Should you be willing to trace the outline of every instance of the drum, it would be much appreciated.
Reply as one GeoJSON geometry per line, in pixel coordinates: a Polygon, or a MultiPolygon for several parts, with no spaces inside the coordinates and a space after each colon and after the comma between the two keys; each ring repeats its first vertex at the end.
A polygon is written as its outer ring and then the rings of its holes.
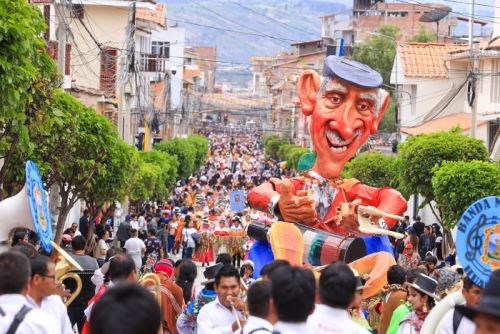
{"type": "MultiPolygon", "coordinates": [[[[304,240],[304,262],[316,266],[328,264],[334,261],[339,260],[348,263],[363,257],[367,255],[366,247],[363,239],[360,238],[331,233],[300,224],[295,224],[301,232],[304,240]]],[[[260,241],[267,241],[267,234],[270,227],[260,222],[253,222],[248,225],[247,230],[248,236],[260,241]]]]}

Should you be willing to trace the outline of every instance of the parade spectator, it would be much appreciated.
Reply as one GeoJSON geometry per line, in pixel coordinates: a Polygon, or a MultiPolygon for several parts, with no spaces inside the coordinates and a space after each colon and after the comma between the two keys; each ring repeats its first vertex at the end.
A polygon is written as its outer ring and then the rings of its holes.
{"type": "Polygon", "coordinates": [[[427,273],[428,276],[433,277],[437,266],[437,258],[431,255],[425,257],[425,266],[427,273]]]}
{"type": "Polygon", "coordinates": [[[262,268],[260,272],[260,275],[263,280],[270,280],[272,275],[273,275],[274,271],[281,267],[291,267],[290,263],[286,260],[278,259],[266,264],[262,268]]]}
{"type": "MultiPolygon", "coordinates": [[[[357,284],[355,275],[349,267],[344,263],[338,261],[325,268],[322,272],[319,281],[319,291],[321,304],[317,305],[315,310],[308,320],[309,329],[315,333],[329,333],[333,332],[340,333],[368,333],[368,331],[353,321],[349,316],[348,309],[353,301],[357,284]]],[[[274,280],[280,271],[279,269],[272,277],[274,290],[274,280]]],[[[303,329],[301,333],[308,333],[307,329],[303,329]]]]}
{"type": "Polygon", "coordinates": [[[126,221],[122,221],[118,227],[118,229],[116,235],[120,247],[124,247],[126,241],[130,238],[132,226],[131,227],[130,221],[124,220],[126,221]]]}
{"type": "Polygon", "coordinates": [[[27,230],[19,230],[15,231],[12,243],[12,246],[15,246],[19,244],[25,243],[29,243],[29,231],[27,230]]]}
{"type": "Polygon", "coordinates": [[[149,228],[147,232],[147,236],[148,236],[145,242],[146,250],[145,255],[146,259],[151,258],[155,262],[158,260],[163,258],[163,249],[160,241],[156,236],[156,229],[152,228],[149,228]]]}
{"type": "Polygon", "coordinates": [[[132,258],[135,264],[137,272],[142,266],[142,259],[146,251],[146,245],[142,240],[138,238],[138,230],[134,228],[131,231],[131,236],[125,243],[124,247],[127,251],[127,252],[132,258]]]}
{"type": "Polygon", "coordinates": [[[109,238],[109,232],[104,229],[102,229],[97,232],[98,240],[94,249],[94,256],[97,260],[97,261],[100,267],[104,264],[106,256],[106,252],[108,251],[109,247],[108,243],[107,245],[107,241],[109,238]]]}
{"type": "Polygon", "coordinates": [[[190,260],[183,260],[179,267],[179,273],[175,280],[176,284],[182,288],[183,292],[184,302],[187,304],[191,300],[193,292],[193,285],[197,275],[197,268],[195,264],[190,260]]]}
{"type": "Polygon", "coordinates": [[[432,252],[435,246],[435,237],[432,232],[432,227],[430,226],[425,226],[424,229],[424,233],[420,236],[419,245],[420,248],[419,251],[421,258],[425,258],[427,253],[428,252],[432,252]]]}
{"type": "Polygon", "coordinates": [[[195,299],[188,303],[177,321],[177,329],[180,334],[191,334],[196,331],[196,321],[200,310],[207,304],[215,300],[217,296],[214,285],[215,279],[215,275],[223,265],[221,262],[214,265],[207,267],[204,272],[205,280],[200,284],[205,287],[199,292],[195,299]]]}
{"type": "Polygon", "coordinates": [[[241,273],[242,279],[247,286],[248,287],[256,281],[253,277],[254,265],[253,261],[249,260],[245,260],[242,265],[241,269],[242,275],[241,273]]]}
{"type": "Polygon", "coordinates": [[[81,266],[83,270],[91,270],[93,271],[99,268],[99,266],[96,259],[86,254],[86,241],[83,236],[79,235],[74,237],[71,242],[73,252],[71,255],[74,260],[81,266]]]}
{"type": "Polygon", "coordinates": [[[425,223],[421,221],[421,217],[419,216],[418,215],[415,219],[415,221],[412,225],[412,226],[415,231],[416,236],[420,238],[420,237],[424,232],[425,223]]]}
{"type": "MultiPolygon", "coordinates": [[[[475,333],[476,327],[473,321],[466,317],[456,309],[450,309],[444,316],[439,324],[437,334],[462,334],[475,333]]],[[[481,287],[473,283],[471,279],[464,277],[463,282],[462,294],[465,300],[465,305],[468,307],[477,307],[480,301],[483,291],[481,287]]]]}
{"type": "Polygon", "coordinates": [[[90,217],[88,208],[83,211],[83,215],[79,220],[79,225],[78,227],[81,234],[83,236],[87,239],[89,227],[89,219],[90,217]]]}
{"type": "MultiPolygon", "coordinates": [[[[87,306],[89,300],[93,297],[95,286],[92,282],[87,279],[82,278],[82,284],[83,282],[82,290],[75,299],[68,307],[68,315],[71,322],[72,326],[77,325],[79,332],[81,332],[85,321],[84,311],[87,306]]],[[[85,238],[80,235],[74,237],[72,241],[73,254],[71,255],[84,271],[94,271],[99,269],[96,259],[85,254],[85,238]]]]}
{"type": "MultiPolygon", "coordinates": [[[[395,309],[391,317],[389,326],[387,330],[387,334],[397,334],[401,320],[410,312],[411,304],[405,299],[401,301],[399,306],[395,309]]],[[[406,285],[414,283],[419,275],[425,272],[419,269],[414,269],[406,273],[406,285]]]]}
{"type": "Polygon", "coordinates": [[[65,306],[60,296],[53,294],[56,288],[55,273],[55,264],[46,256],[42,255],[38,255],[30,260],[31,268],[31,277],[29,287],[28,300],[31,306],[44,312],[55,321],[58,326],[61,333],[66,334],[73,334],[71,323],[65,306]]]}
{"type": "Polygon", "coordinates": [[[477,306],[471,306],[463,305],[455,306],[457,310],[466,317],[474,322],[476,326],[476,334],[495,334],[500,332],[500,269],[496,269],[492,274],[489,281],[486,285],[480,300],[477,306]]]}
{"type": "Polygon", "coordinates": [[[194,249],[196,246],[196,242],[195,238],[198,237],[199,239],[196,228],[194,228],[194,223],[191,219],[187,219],[189,216],[186,217],[186,225],[183,230],[182,232],[183,248],[183,258],[186,259],[191,259],[193,254],[194,249]]]}
{"type": "Polygon", "coordinates": [[[233,306],[238,312],[243,312],[244,308],[244,302],[238,298],[240,287],[240,276],[237,270],[232,265],[223,265],[218,271],[215,276],[215,289],[217,296],[215,300],[205,305],[201,310],[197,318],[197,329],[198,333],[211,333],[215,334],[232,333],[240,329],[240,323],[243,327],[245,323],[242,319],[238,322],[232,310],[233,306]]]}
{"type": "Polygon", "coordinates": [[[161,314],[160,307],[150,292],[137,284],[127,283],[110,289],[96,304],[92,311],[90,319],[90,334],[107,334],[111,333],[130,334],[158,334],[161,324],[161,314]]]}
{"type": "Polygon", "coordinates": [[[271,288],[271,282],[267,281],[262,281],[252,284],[248,290],[247,297],[247,301],[249,316],[241,334],[268,334],[273,332],[273,326],[277,321],[277,315],[274,308],[271,304],[272,293],[271,288]]]}
{"type": "Polygon", "coordinates": [[[405,247],[408,243],[411,243],[413,246],[414,251],[418,253],[419,245],[419,238],[416,233],[413,227],[414,226],[409,226],[406,230],[406,235],[407,235],[404,240],[405,247]]]}
{"type": "Polygon", "coordinates": [[[421,258],[419,254],[415,251],[412,243],[409,243],[405,245],[405,247],[403,253],[399,255],[398,262],[398,264],[406,270],[411,270],[417,268],[421,261],[421,258]]]}
{"type": "Polygon", "coordinates": [[[384,287],[384,298],[382,302],[382,308],[379,331],[377,332],[380,334],[386,334],[388,328],[394,311],[402,302],[406,300],[407,295],[407,291],[404,286],[406,275],[405,268],[399,265],[392,265],[387,272],[387,277],[388,285],[384,287]]]}
{"type": "Polygon", "coordinates": [[[61,327],[57,324],[55,320],[37,308],[30,306],[26,296],[29,290],[29,286],[31,277],[31,267],[29,259],[22,253],[15,251],[0,253],[0,333],[35,334],[56,334],[61,333],[61,327]]]}
{"type": "Polygon", "coordinates": [[[368,322],[367,317],[367,313],[362,305],[362,299],[363,301],[362,295],[364,287],[364,281],[362,277],[356,276],[356,288],[353,300],[348,310],[352,320],[359,325],[364,328],[371,332],[371,328],[368,322]]]}
{"type": "Polygon", "coordinates": [[[178,334],[176,324],[177,318],[181,315],[184,304],[183,291],[173,280],[173,265],[171,261],[172,260],[164,259],[157,262],[154,268],[154,272],[160,277],[161,289],[162,320],[163,331],[173,334],[178,334]]]}
{"type": "Polygon", "coordinates": [[[426,317],[434,306],[437,299],[435,292],[437,285],[437,281],[424,274],[420,274],[414,283],[408,285],[408,300],[412,307],[412,309],[400,323],[399,327],[398,334],[419,334],[426,317]]]}

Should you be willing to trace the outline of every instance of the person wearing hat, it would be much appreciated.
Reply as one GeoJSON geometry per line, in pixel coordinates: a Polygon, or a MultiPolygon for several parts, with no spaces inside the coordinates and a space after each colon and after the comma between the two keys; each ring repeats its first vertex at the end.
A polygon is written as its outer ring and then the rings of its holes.
{"type": "MultiPolygon", "coordinates": [[[[355,61],[329,55],[325,60],[323,71],[323,83],[319,74],[311,69],[303,72],[297,84],[302,111],[305,116],[311,116],[310,132],[317,157],[313,167],[302,177],[282,180],[274,179],[253,189],[248,196],[249,205],[253,208],[276,215],[286,222],[301,223],[328,231],[345,235],[351,233],[359,233],[359,224],[354,209],[361,202],[365,205],[371,205],[385,212],[398,215],[402,214],[407,208],[406,200],[399,192],[388,187],[376,188],[362,184],[356,179],[339,180],[340,174],[345,164],[355,155],[371,134],[376,133],[381,119],[389,104],[389,94],[381,88],[383,80],[380,74],[366,65],[355,61]],[[316,180],[318,185],[313,192],[307,191],[316,180]],[[337,209],[342,203],[347,209],[338,214],[337,209]],[[313,196],[323,194],[321,198],[313,196]],[[314,205],[320,201],[322,205],[314,205]]],[[[396,220],[386,219],[389,230],[395,224],[396,220]]]]}
{"type": "Polygon", "coordinates": [[[402,267],[407,271],[417,268],[420,262],[421,262],[421,258],[418,252],[414,251],[413,243],[409,242],[404,246],[404,250],[402,254],[400,254],[398,260],[398,264],[402,267]]]}
{"type": "MultiPolygon", "coordinates": [[[[451,309],[443,317],[437,328],[438,329],[436,333],[441,334],[463,334],[474,333],[476,328],[474,322],[466,317],[456,309],[451,309]]],[[[467,277],[464,277],[463,282],[462,294],[465,300],[465,305],[469,307],[477,307],[481,298],[484,289],[475,284],[472,280],[467,277]]]]}
{"type": "Polygon", "coordinates": [[[477,306],[459,305],[455,307],[457,311],[474,322],[476,326],[475,334],[493,334],[500,333],[500,269],[496,269],[492,274],[489,281],[486,285],[479,302],[477,306]]]}
{"type": "Polygon", "coordinates": [[[241,277],[248,288],[251,284],[255,282],[255,280],[253,277],[254,265],[253,261],[249,260],[244,260],[241,266],[241,277]]]}
{"type": "Polygon", "coordinates": [[[408,285],[408,300],[412,307],[412,309],[400,323],[398,334],[418,334],[425,320],[431,309],[435,306],[435,302],[438,298],[435,293],[438,282],[426,275],[420,274],[414,283],[408,285]]]}
{"type": "Polygon", "coordinates": [[[156,263],[153,269],[160,279],[161,287],[161,301],[162,320],[163,318],[162,324],[163,332],[166,332],[174,334],[178,334],[176,323],[177,319],[181,313],[184,305],[183,292],[182,288],[175,283],[173,279],[174,265],[170,259],[162,259],[156,263]]]}
{"type": "Polygon", "coordinates": [[[349,309],[349,313],[351,317],[351,319],[359,325],[365,328],[370,331],[372,330],[368,322],[367,318],[367,314],[365,310],[362,305],[362,295],[365,283],[365,281],[361,276],[356,276],[356,288],[353,301],[352,302],[349,309]]]}

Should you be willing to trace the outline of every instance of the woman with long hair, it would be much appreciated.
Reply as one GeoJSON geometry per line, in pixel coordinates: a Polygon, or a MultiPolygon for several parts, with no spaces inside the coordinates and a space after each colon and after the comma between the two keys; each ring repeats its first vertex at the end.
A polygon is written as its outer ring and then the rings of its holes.
{"type": "Polygon", "coordinates": [[[192,293],[193,285],[197,275],[197,268],[194,262],[186,259],[182,261],[181,266],[180,264],[179,274],[176,278],[175,283],[182,288],[183,292],[184,301],[186,304],[190,301],[192,297],[192,293]]]}
{"type": "Polygon", "coordinates": [[[438,298],[435,293],[438,282],[430,277],[420,273],[414,284],[408,284],[408,301],[411,305],[411,310],[407,315],[400,323],[398,334],[419,334],[423,324],[428,314],[435,305],[435,302],[438,298]]]}

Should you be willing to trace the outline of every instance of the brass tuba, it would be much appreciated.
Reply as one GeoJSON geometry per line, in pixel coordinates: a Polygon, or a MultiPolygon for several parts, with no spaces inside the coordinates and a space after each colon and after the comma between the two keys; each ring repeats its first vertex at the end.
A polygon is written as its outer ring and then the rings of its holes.
{"type": "Polygon", "coordinates": [[[83,284],[80,276],[74,272],[70,272],[76,270],[83,271],[82,267],[65,251],[58,245],[52,241],[52,246],[54,249],[54,253],[57,253],[57,259],[55,259],[55,272],[56,280],[60,282],[64,281],[66,279],[72,279],[76,281],[76,289],[72,292],[70,297],[63,303],[67,306],[71,304],[81,292],[83,284]]]}
{"type": "Polygon", "coordinates": [[[147,273],[140,279],[139,284],[151,291],[161,307],[162,303],[161,288],[161,283],[160,279],[158,275],[154,273],[147,273]],[[154,290],[151,290],[150,286],[154,288],[154,290]]]}

